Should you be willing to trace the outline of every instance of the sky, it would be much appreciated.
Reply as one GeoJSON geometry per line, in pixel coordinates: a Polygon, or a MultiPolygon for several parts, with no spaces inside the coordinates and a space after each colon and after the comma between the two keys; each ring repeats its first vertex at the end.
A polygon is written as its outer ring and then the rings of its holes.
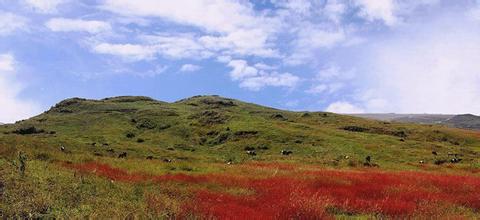
{"type": "Polygon", "coordinates": [[[63,99],[77,97],[97,99],[123,95],[142,95],[169,102],[196,95],[218,95],[283,109],[299,111],[328,111],[340,113],[431,113],[455,114],[466,113],[480,114],[480,1],[468,0],[209,0],[0,0],[0,122],[12,122],[39,114],[63,99]]]}

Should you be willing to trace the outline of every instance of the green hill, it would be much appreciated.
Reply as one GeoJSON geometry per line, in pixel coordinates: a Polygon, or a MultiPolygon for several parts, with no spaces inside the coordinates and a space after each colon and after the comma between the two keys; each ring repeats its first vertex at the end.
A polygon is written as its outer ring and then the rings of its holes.
{"type": "MultiPolygon", "coordinates": [[[[314,167],[334,168],[350,170],[377,169],[393,171],[418,170],[431,170],[455,174],[462,173],[469,174],[480,167],[480,133],[437,125],[426,125],[378,121],[324,112],[296,112],[280,110],[217,96],[196,96],[171,103],[159,101],[146,97],[125,96],[95,100],[75,98],[64,100],[42,114],[26,120],[0,126],[0,217],[64,217],[125,218],[131,215],[148,215],[155,218],[168,218],[179,214],[192,195],[192,191],[199,189],[249,195],[252,191],[235,185],[229,188],[221,187],[210,182],[203,183],[192,178],[203,175],[210,178],[217,173],[228,173],[236,178],[256,178],[267,176],[290,175],[288,170],[300,169],[300,171],[314,167]],[[177,178],[193,183],[157,183],[160,178],[177,178]],[[160,176],[175,174],[181,176],[160,176]],[[164,204],[158,207],[151,204],[164,204]]],[[[345,213],[330,209],[329,214],[341,216],[345,213]]],[[[353,215],[375,215],[368,211],[362,211],[353,215]]],[[[307,178],[302,173],[295,173],[296,178],[307,178]]]]}
{"type": "Polygon", "coordinates": [[[344,154],[362,161],[364,157],[370,156],[376,161],[386,167],[397,167],[399,163],[405,165],[431,159],[431,151],[446,154],[450,152],[461,154],[470,162],[480,150],[480,140],[470,132],[439,126],[433,126],[382,122],[323,112],[296,112],[284,111],[216,96],[197,96],[171,103],[163,102],[146,97],[117,97],[100,100],[91,100],[76,98],[64,100],[39,116],[11,125],[5,125],[0,128],[3,144],[21,140],[35,142],[38,146],[37,150],[57,151],[62,144],[73,153],[110,157],[114,157],[120,152],[127,152],[129,157],[145,158],[149,156],[160,157],[189,157],[207,161],[227,161],[264,160],[268,161],[281,160],[300,160],[306,163],[316,163],[327,164],[344,154]],[[251,157],[244,152],[248,147],[256,150],[257,156],[251,157]],[[281,150],[292,150],[292,156],[286,158],[280,154],[281,150]]]}

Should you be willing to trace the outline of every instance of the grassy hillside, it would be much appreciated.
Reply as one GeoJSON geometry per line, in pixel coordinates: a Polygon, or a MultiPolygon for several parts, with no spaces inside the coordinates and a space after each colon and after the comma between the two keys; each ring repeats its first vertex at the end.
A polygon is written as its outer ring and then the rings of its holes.
{"type": "Polygon", "coordinates": [[[395,122],[411,123],[430,124],[439,124],[462,129],[480,130],[480,116],[469,114],[454,115],[436,114],[396,114],[390,113],[388,114],[350,114],[353,116],[370,119],[380,120],[384,121],[395,122]]]}
{"type": "MultiPolygon", "coordinates": [[[[118,97],[99,100],[90,100],[75,98],[62,101],[44,113],[30,119],[12,124],[0,126],[0,211],[0,216],[91,216],[96,217],[138,215],[166,218],[180,215],[182,208],[192,195],[192,187],[220,191],[225,190],[234,194],[251,194],[248,189],[237,186],[218,186],[215,181],[206,181],[201,187],[182,180],[178,183],[151,183],[158,180],[153,176],[170,175],[195,176],[228,173],[239,178],[258,178],[264,175],[280,175],[288,170],[281,167],[292,166],[295,172],[320,168],[348,170],[372,169],[396,172],[407,170],[428,171],[476,176],[480,166],[480,133],[434,125],[424,125],[377,121],[323,112],[296,112],[284,111],[216,96],[197,96],[171,103],[163,102],[146,97],[118,97]],[[277,164],[271,169],[264,169],[269,164],[277,164]],[[292,151],[288,156],[280,151],[292,151]],[[158,203],[162,207],[150,207],[158,203]]],[[[348,214],[373,216],[377,212],[365,210],[348,214]]],[[[346,212],[337,210],[327,213],[341,216],[346,212]]],[[[474,210],[457,212],[467,215],[476,215],[474,210]]]]}

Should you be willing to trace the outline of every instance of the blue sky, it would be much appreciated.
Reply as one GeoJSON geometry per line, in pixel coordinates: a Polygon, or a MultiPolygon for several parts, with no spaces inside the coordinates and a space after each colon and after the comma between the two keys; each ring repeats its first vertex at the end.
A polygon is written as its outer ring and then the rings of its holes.
{"type": "Polygon", "coordinates": [[[472,0],[262,0],[255,1],[233,0],[0,0],[0,122],[10,122],[29,117],[46,110],[58,101],[71,97],[100,98],[123,95],[144,95],[168,102],[200,94],[216,94],[283,109],[297,110],[328,111],[344,113],[379,112],[415,113],[480,113],[480,2],[472,0]]]}

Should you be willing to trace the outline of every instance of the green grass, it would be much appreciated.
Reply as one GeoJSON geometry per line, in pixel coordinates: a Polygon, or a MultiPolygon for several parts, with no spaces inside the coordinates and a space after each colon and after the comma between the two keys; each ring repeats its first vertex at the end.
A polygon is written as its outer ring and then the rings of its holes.
{"type": "MultiPolygon", "coordinates": [[[[141,172],[153,175],[172,173],[200,174],[221,173],[227,170],[226,161],[233,161],[234,165],[258,161],[268,163],[274,162],[298,165],[311,165],[343,169],[361,168],[366,156],[371,156],[373,163],[386,170],[421,170],[426,168],[418,162],[423,160],[430,170],[453,173],[463,172],[472,175],[469,171],[480,169],[480,136],[478,132],[450,128],[443,126],[394,123],[388,123],[323,112],[291,112],[274,109],[215,96],[201,96],[170,103],[156,101],[145,97],[123,97],[101,100],[70,99],[62,102],[43,114],[14,124],[0,126],[0,183],[4,185],[0,189],[0,216],[39,217],[59,216],[68,217],[79,217],[88,216],[96,218],[136,216],[167,218],[179,210],[180,202],[187,198],[172,198],[168,189],[182,191],[181,195],[188,195],[187,187],[180,187],[174,183],[134,185],[123,183],[115,183],[103,178],[89,175],[77,174],[60,166],[64,162],[77,163],[97,161],[134,172],[141,172]],[[432,164],[439,158],[451,159],[448,153],[461,153],[462,163],[437,166],[432,164]],[[21,178],[18,173],[18,154],[21,150],[28,156],[26,176],[21,178]],[[16,129],[32,127],[45,132],[34,134],[15,134],[16,129]],[[256,147],[257,156],[249,156],[244,152],[245,147],[256,147]],[[347,131],[343,127],[356,126],[366,130],[360,132],[347,131]],[[285,149],[293,151],[291,156],[283,156],[279,152],[285,149]],[[151,207],[146,201],[150,199],[163,206],[151,207]],[[127,152],[127,159],[116,158],[123,152],[127,152]],[[65,146],[66,151],[62,152],[59,146],[65,146]],[[153,156],[155,160],[145,160],[149,156],[153,156]],[[439,156],[431,155],[435,150],[439,156]],[[174,161],[167,164],[164,159],[174,161]],[[261,146],[269,149],[258,150],[261,146]]],[[[250,193],[240,189],[227,189],[235,193],[250,193]]]]}

